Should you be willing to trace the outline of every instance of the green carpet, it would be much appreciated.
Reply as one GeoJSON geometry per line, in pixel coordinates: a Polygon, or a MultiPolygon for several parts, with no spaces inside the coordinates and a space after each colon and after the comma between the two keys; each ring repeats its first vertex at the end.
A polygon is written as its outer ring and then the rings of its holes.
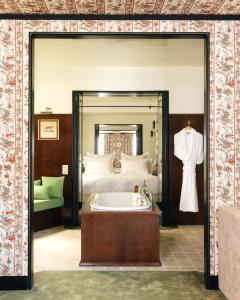
{"type": "Polygon", "coordinates": [[[0,291],[0,299],[9,300],[19,299],[22,300],[28,300],[32,299],[37,300],[46,300],[50,299],[59,300],[70,300],[74,299],[83,300],[165,300],[203,300],[227,299],[218,291],[209,291],[204,288],[203,283],[203,274],[196,272],[169,272],[165,271],[159,272],[104,272],[82,271],[44,271],[35,274],[35,282],[33,290],[29,291],[0,291]]]}

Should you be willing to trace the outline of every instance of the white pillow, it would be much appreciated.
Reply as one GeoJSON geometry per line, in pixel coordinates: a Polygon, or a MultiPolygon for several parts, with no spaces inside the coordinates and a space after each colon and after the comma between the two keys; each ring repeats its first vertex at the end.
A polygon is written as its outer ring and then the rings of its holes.
{"type": "Polygon", "coordinates": [[[121,174],[125,174],[140,175],[146,175],[150,174],[150,164],[151,160],[149,159],[122,159],[121,161],[122,171],[121,169],[121,174]]]}
{"type": "Polygon", "coordinates": [[[133,156],[135,155],[128,155],[122,152],[121,155],[121,159],[148,159],[149,157],[149,152],[143,153],[144,154],[133,156]]]}
{"type": "Polygon", "coordinates": [[[85,174],[100,174],[107,175],[112,174],[113,165],[113,161],[112,157],[99,158],[97,157],[85,157],[84,155],[84,160],[85,174]]]}

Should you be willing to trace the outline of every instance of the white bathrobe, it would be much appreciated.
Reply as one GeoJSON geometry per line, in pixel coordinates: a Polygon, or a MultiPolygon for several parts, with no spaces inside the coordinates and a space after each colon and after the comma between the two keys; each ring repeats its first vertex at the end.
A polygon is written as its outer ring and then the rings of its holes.
{"type": "Polygon", "coordinates": [[[196,181],[196,164],[201,164],[203,161],[203,135],[198,132],[192,128],[191,130],[187,130],[184,128],[174,136],[174,155],[178,158],[183,161],[183,175],[181,195],[180,202],[180,206],[179,210],[186,212],[199,212],[198,201],[196,181]]]}

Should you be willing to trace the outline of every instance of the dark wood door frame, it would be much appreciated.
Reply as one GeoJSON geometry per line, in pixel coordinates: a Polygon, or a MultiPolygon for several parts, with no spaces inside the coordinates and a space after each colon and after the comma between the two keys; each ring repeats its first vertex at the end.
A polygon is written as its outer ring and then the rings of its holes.
{"type": "MultiPolygon", "coordinates": [[[[33,177],[34,163],[33,159],[34,155],[34,129],[33,131],[34,97],[33,75],[34,69],[33,61],[34,51],[34,40],[37,38],[61,38],[65,39],[94,38],[116,38],[163,39],[203,39],[204,41],[205,58],[204,103],[205,103],[204,107],[204,209],[205,213],[204,236],[204,275],[206,288],[211,289],[218,289],[218,276],[214,276],[210,274],[210,213],[209,190],[209,124],[209,74],[210,64],[209,60],[210,46],[210,34],[205,32],[199,33],[139,33],[55,33],[37,33],[29,33],[29,175],[28,173],[29,181],[28,229],[28,275],[17,277],[14,281],[14,276],[8,278],[4,277],[2,279],[2,288],[11,286],[14,290],[14,287],[31,289],[33,285],[33,234],[32,230],[33,210],[33,177]],[[21,279],[23,282],[19,283],[21,279]]],[[[71,19],[69,15],[67,19],[71,19]]]]}

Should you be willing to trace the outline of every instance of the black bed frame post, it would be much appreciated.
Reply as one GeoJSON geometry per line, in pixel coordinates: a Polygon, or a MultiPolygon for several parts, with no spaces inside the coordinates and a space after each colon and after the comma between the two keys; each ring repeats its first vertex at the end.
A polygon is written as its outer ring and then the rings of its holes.
{"type": "Polygon", "coordinates": [[[143,125],[141,124],[137,124],[137,142],[138,140],[137,147],[137,155],[139,155],[143,153],[143,125]]]}
{"type": "Polygon", "coordinates": [[[72,222],[67,226],[79,226],[79,217],[78,213],[79,203],[78,198],[79,200],[79,170],[78,166],[79,162],[79,142],[82,142],[77,138],[76,138],[79,131],[79,99],[80,93],[77,91],[73,91],[72,94],[72,197],[73,195],[72,204],[72,222]]]}
{"type": "Polygon", "coordinates": [[[98,154],[98,149],[99,135],[99,124],[95,124],[95,132],[94,147],[94,153],[97,154],[98,154]]]}

